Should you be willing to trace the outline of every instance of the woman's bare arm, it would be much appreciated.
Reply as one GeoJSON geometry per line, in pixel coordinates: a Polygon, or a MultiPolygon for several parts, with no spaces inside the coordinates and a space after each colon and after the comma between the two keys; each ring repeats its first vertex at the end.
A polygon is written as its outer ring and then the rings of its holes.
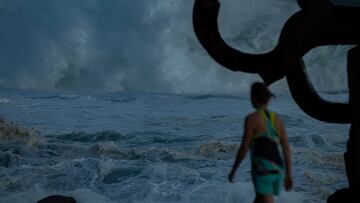
{"type": "Polygon", "coordinates": [[[281,119],[279,118],[277,118],[277,122],[280,135],[280,141],[282,148],[283,154],[285,161],[286,172],[285,173],[285,189],[288,190],[292,188],[292,184],[291,165],[291,157],[290,148],[288,142],[288,136],[283,123],[281,119]]]}
{"type": "Polygon", "coordinates": [[[253,122],[248,116],[245,120],[244,127],[244,132],[242,142],[236,156],[236,158],[231,171],[229,174],[229,181],[232,182],[234,176],[239,166],[245,157],[248,150],[250,146],[251,140],[251,136],[253,133],[253,122]]]}

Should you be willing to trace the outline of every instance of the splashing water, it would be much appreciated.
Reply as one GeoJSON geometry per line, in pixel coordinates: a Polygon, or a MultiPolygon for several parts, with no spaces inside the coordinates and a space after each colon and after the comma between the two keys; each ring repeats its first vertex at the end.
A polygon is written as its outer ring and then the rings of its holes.
{"type": "MultiPolygon", "coordinates": [[[[74,196],[79,202],[152,202],[252,202],[254,193],[251,181],[249,159],[245,160],[239,170],[234,184],[227,183],[227,174],[230,169],[240,142],[244,116],[251,111],[251,106],[246,96],[222,95],[189,95],[126,93],[67,92],[29,91],[0,91],[0,97],[8,98],[10,102],[0,104],[0,115],[22,124],[26,128],[6,122],[2,122],[1,129],[5,134],[0,141],[0,202],[34,202],[48,195],[57,194],[74,196]],[[31,127],[38,129],[42,133],[25,130],[31,127]]],[[[279,94],[272,104],[271,109],[279,113],[287,127],[292,154],[295,186],[293,192],[282,192],[278,202],[323,202],[334,190],[347,186],[342,156],[347,138],[348,126],[327,124],[311,119],[298,109],[287,94],[279,94]]],[[[339,99],[346,99],[346,94],[331,94],[339,99]]]]}
{"type": "MultiPolygon", "coordinates": [[[[4,88],[37,89],[48,89],[126,91],[144,91],[174,93],[199,93],[203,94],[222,93],[237,93],[246,91],[249,83],[260,78],[253,75],[231,72],[217,65],[207,54],[196,39],[192,26],[192,11],[193,1],[163,0],[148,1],[144,0],[103,1],[97,0],[60,1],[52,0],[47,1],[37,0],[30,1],[22,0],[2,0],[0,6],[0,61],[1,68],[0,85],[4,88]]],[[[223,0],[219,22],[222,34],[229,44],[244,51],[252,53],[262,53],[270,50],[276,45],[281,28],[288,18],[299,9],[295,1],[273,0],[243,0],[239,1],[223,0]]],[[[346,71],[345,64],[347,47],[323,47],[310,52],[305,58],[312,79],[319,90],[346,90],[346,71]]],[[[279,90],[287,89],[285,83],[281,82],[275,86],[279,90]]]]}

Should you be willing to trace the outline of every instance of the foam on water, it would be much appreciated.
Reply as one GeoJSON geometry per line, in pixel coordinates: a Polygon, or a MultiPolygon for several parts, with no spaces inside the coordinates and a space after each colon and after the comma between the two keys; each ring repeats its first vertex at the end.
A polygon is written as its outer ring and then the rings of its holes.
{"type": "MultiPolygon", "coordinates": [[[[192,203],[205,201],[211,203],[223,202],[226,203],[249,202],[253,202],[254,193],[251,185],[249,184],[235,183],[237,184],[208,185],[196,188],[193,191],[183,194],[178,201],[160,201],[156,198],[161,193],[157,188],[153,189],[152,193],[148,195],[148,199],[136,200],[130,202],[147,202],[151,203],[156,202],[187,202],[192,203]]],[[[32,189],[5,197],[0,197],[1,202],[23,203],[26,202],[35,202],[44,197],[54,194],[55,191],[47,191],[44,190],[35,185],[36,186],[32,189]]],[[[111,200],[96,192],[88,189],[79,189],[69,192],[62,192],[63,195],[74,197],[79,203],[113,203],[118,201],[111,200]]],[[[295,203],[303,203],[303,198],[300,194],[293,192],[289,192],[282,195],[277,199],[279,203],[286,203],[290,202],[295,203]]]]}
{"type": "Polygon", "coordinates": [[[7,98],[0,98],[0,103],[5,104],[10,102],[11,101],[7,98]]]}
{"type": "MultiPolygon", "coordinates": [[[[252,202],[254,195],[250,174],[250,162],[247,158],[240,168],[233,184],[227,183],[227,175],[240,142],[244,116],[252,109],[246,96],[206,95],[178,95],[133,93],[78,93],[26,92],[2,91],[0,97],[11,98],[11,102],[0,106],[0,114],[26,127],[2,120],[0,127],[2,134],[0,142],[0,202],[25,202],[38,200],[48,195],[57,194],[74,196],[80,202],[224,202],[252,202]],[[58,97],[53,95],[78,95],[75,97],[58,97]],[[34,126],[42,132],[31,130],[34,126]]],[[[312,203],[324,201],[328,195],[336,189],[346,187],[345,172],[342,155],[345,148],[348,126],[326,124],[313,120],[300,112],[287,94],[277,96],[271,107],[283,118],[288,130],[292,153],[295,186],[292,192],[282,192],[277,202],[301,202],[312,203]]]]}

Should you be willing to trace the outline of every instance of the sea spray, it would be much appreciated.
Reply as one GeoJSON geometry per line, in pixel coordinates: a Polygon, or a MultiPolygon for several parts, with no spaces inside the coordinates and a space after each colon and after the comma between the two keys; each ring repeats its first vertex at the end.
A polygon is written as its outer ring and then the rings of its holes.
{"type": "MultiPolygon", "coordinates": [[[[49,89],[119,91],[136,91],[178,93],[198,93],[203,94],[223,93],[232,94],[247,91],[250,82],[261,78],[249,74],[232,72],[223,68],[211,59],[195,37],[192,24],[192,15],[193,1],[163,0],[130,0],[116,1],[86,0],[78,1],[34,0],[30,2],[25,0],[10,1],[2,0],[0,15],[0,64],[2,68],[0,83],[2,87],[28,89],[49,89]]],[[[236,48],[249,53],[264,53],[274,48],[277,43],[281,29],[287,19],[299,9],[295,1],[273,0],[243,0],[239,1],[223,0],[219,18],[220,31],[226,42],[236,48]]],[[[307,54],[305,60],[311,78],[318,90],[346,90],[346,53],[349,47],[323,47],[314,50],[307,54]]],[[[275,89],[282,91],[287,89],[285,81],[275,84],[275,89]]]]}

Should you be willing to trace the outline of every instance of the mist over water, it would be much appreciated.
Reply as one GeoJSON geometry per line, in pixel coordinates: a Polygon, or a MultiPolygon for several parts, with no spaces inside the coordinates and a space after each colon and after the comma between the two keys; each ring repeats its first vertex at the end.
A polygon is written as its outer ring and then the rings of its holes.
{"type": "MultiPolygon", "coordinates": [[[[0,65],[1,69],[0,84],[1,88],[87,90],[116,91],[136,91],[178,93],[235,93],[247,91],[249,82],[260,79],[257,76],[243,73],[235,73],[221,67],[212,60],[201,46],[195,36],[192,25],[192,13],[193,1],[165,0],[109,0],[105,1],[95,0],[45,0],[0,0],[0,65]]],[[[219,21],[222,34],[229,44],[246,52],[259,53],[270,51],[277,43],[281,28],[288,18],[299,9],[295,1],[275,0],[243,0],[239,1],[223,0],[219,21]]],[[[312,51],[305,57],[309,72],[316,88],[320,90],[346,90],[346,52],[349,47],[324,47],[312,51]]],[[[285,81],[275,84],[275,90],[287,90],[285,81]]]]}

